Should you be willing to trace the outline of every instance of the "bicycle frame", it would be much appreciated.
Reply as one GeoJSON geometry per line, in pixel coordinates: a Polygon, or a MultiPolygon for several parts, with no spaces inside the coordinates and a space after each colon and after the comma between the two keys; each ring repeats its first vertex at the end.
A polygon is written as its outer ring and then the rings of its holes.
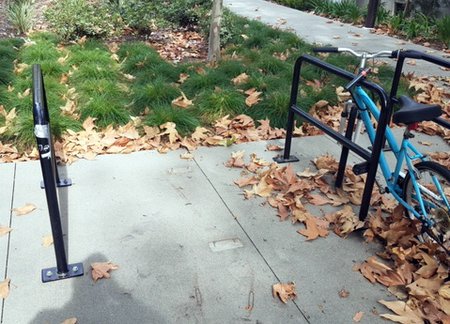
{"type": "MultiPolygon", "coordinates": [[[[431,191],[418,184],[414,170],[413,161],[419,159],[423,161],[427,158],[417,150],[410,142],[408,138],[404,136],[400,146],[398,144],[390,128],[386,126],[385,133],[386,139],[396,158],[396,163],[393,173],[387,162],[385,154],[381,152],[379,160],[379,165],[386,182],[388,191],[410,212],[417,218],[425,222],[430,226],[434,225],[432,221],[428,216],[426,207],[430,202],[422,200],[421,191],[434,195],[431,191]],[[406,162],[407,169],[412,183],[417,194],[415,198],[418,202],[422,213],[420,213],[411,206],[401,197],[403,189],[399,184],[399,180],[405,176],[401,172],[404,162],[406,162]]],[[[356,86],[352,93],[353,98],[357,105],[360,116],[366,129],[371,143],[373,144],[375,139],[375,130],[371,120],[371,114],[378,122],[380,112],[376,105],[361,86],[356,86]]],[[[446,200],[441,187],[437,185],[442,197],[444,197],[444,202],[448,209],[450,203],[446,200]]],[[[439,182],[433,177],[435,184],[439,182]]]]}

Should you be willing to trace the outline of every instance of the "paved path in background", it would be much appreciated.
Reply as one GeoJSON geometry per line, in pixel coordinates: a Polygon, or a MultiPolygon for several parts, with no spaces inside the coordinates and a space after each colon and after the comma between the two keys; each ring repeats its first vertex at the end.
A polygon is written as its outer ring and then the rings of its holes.
{"type": "MultiPolygon", "coordinates": [[[[290,30],[309,43],[323,46],[328,45],[340,47],[346,47],[358,50],[376,51],[381,50],[413,49],[431,54],[440,57],[448,58],[449,54],[388,36],[374,34],[368,29],[346,24],[308,13],[286,7],[277,4],[262,0],[224,0],[224,5],[236,14],[284,29],[290,30]]],[[[440,67],[423,61],[417,61],[415,66],[405,64],[404,68],[404,72],[413,72],[419,76],[437,76],[450,77],[450,72],[442,70],[440,67]]],[[[389,60],[393,66],[395,61],[389,60]]]]}

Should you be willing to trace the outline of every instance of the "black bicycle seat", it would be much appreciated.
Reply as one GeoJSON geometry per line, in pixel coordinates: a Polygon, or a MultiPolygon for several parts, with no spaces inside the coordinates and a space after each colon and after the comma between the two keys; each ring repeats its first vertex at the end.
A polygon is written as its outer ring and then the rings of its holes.
{"type": "Polygon", "coordinates": [[[441,106],[437,104],[424,104],[418,103],[409,97],[405,96],[401,96],[399,99],[400,109],[393,114],[393,122],[397,124],[404,124],[409,125],[418,122],[432,120],[438,117],[442,114],[441,106]]]}

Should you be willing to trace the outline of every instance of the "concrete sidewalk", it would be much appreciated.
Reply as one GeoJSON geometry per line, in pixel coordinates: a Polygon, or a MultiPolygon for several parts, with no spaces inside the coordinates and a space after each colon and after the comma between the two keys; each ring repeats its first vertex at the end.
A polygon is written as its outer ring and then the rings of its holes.
{"type": "MultiPolygon", "coordinates": [[[[255,19],[267,24],[283,29],[292,31],[307,42],[313,44],[320,46],[326,46],[347,47],[359,51],[363,50],[376,52],[382,50],[412,49],[428,53],[442,58],[449,59],[450,54],[435,50],[406,41],[387,36],[374,34],[368,29],[354,26],[286,7],[264,0],[224,0],[224,5],[232,11],[237,14],[251,19],[255,19]]],[[[408,73],[412,72],[419,76],[435,76],[450,77],[450,72],[442,70],[440,67],[424,61],[417,60],[414,65],[404,64],[404,72],[408,73]]],[[[392,60],[387,60],[393,67],[396,63],[392,60]]]]}
{"type": "MultiPolygon", "coordinates": [[[[1,225],[11,224],[13,230],[9,236],[0,237],[0,263],[6,277],[11,279],[11,291],[2,308],[2,323],[60,323],[67,318],[78,317],[78,323],[349,323],[357,311],[365,312],[361,323],[385,323],[377,314],[388,312],[377,300],[394,299],[382,286],[370,284],[361,274],[352,270],[354,264],[365,260],[379,249],[378,245],[364,243],[359,232],[344,240],[331,233],[327,238],[308,242],[295,231],[303,226],[279,221],[275,210],[262,203],[262,199],[244,200],[241,190],[232,181],[240,177],[241,169],[227,168],[223,165],[234,151],[245,150],[247,158],[252,152],[269,161],[275,154],[266,150],[267,142],[256,142],[229,147],[201,148],[194,152],[195,159],[191,161],[180,159],[180,150],[163,155],[153,151],[122,155],[99,156],[96,161],[81,160],[61,170],[73,180],[73,186],[59,190],[64,231],[66,235],[69,263],[83,262],[87,271],[92,262],[111,261],[119,265],[119,269],[112,272],[112,278],[94,283],[88,273],[81,277],[43,284],[40,280],[40,269],[56,266],[53,248],[41,246],[42,237],[50,233],[45,194],[39,187],[41,172],[38,162],[0,164],[1,225]],[[299,298],[286,304],[272,297],[271,286],[278,282],[295,281],[299,298]],[[34,203],[38,208],[29,215],[14,217],[9,209],[34,203]],[[349,297],[340,299],[338,292],[342,289],[350,291],[349,297]]],[[[294,139],[292,152],[302,160],[293,167],[298,171],[304,170],[313,158],[326,153],[338,156],[339,147],[325,135],[294,139]]],[[[419,137],[418,141],[434,141],[433,147],[425,147],[425,151],[448,150],[448,145],[434,137],[419,137]]]]}

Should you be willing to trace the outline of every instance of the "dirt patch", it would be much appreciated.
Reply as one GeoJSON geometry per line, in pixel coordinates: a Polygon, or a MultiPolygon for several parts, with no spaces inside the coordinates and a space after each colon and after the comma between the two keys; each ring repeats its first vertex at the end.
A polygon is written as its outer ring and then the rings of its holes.
{"type": "MultiPolygon", "coordinates": [[[[21,36],[13,26],[10,22],[7,17],[7,10],[8,0],[0,0],[0,38],[9,38],[14,37],[21,36]]],[[[34,14],[33,21],[33,29],[38,30],[45,30],[47,27],[44,17],[44,13],[46,8],[56,0],[35,0],[33,7],[34,14]]]]}

